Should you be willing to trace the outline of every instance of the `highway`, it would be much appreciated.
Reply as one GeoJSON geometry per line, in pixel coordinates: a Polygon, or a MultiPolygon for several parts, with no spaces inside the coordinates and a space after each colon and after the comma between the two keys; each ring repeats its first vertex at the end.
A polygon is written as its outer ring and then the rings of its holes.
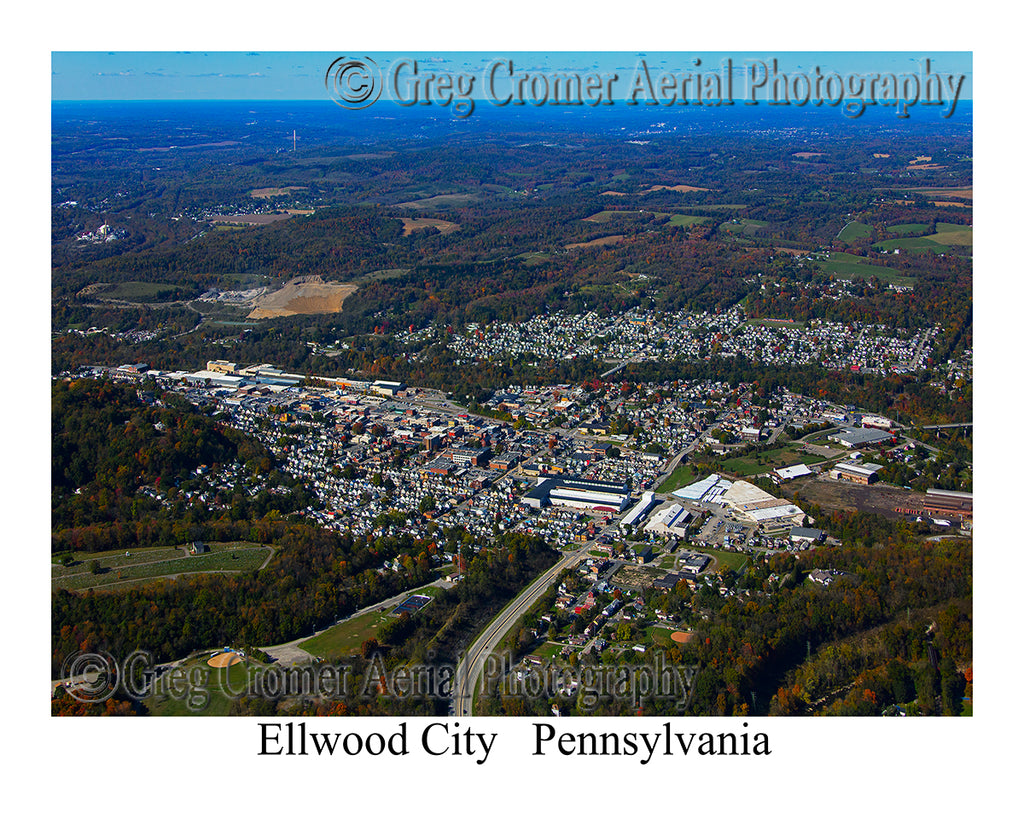
{"type": "Polygon", "coordinates": [[[589,543],[578,550],[564,554],[562,558],[540,576],[523,592],[519,595],[488,625],[463,656],[456,669],[454,699],[454,714],[460,717],[471,716],[473,695],[486,662],[492,650],[525,612],[535,603],[565,569],[576,565],[593,545],[589,543]]]}

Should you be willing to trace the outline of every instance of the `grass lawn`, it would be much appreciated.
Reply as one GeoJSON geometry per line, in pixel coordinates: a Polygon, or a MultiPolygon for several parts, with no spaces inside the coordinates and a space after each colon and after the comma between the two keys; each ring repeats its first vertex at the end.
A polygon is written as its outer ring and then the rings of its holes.
{"type": "Polygon", "coordinates": [[[116,586],[120,589],[163,577],[219,571],[251,571],[260,567],[272,552],[270,547],[244,542],[226,543],[208,543],[210,553],[192,556],[182,547],[176,550],[172,548],[134,549],[127,554],[121,550],[95,553],[76,552],[73,556],[77,563],[67,567],[56,565],[51,566],[51,588],[80,589],[116,586]],[[99,566],[99,573],[92,574],[93,561],[99,566]]]}
{"type": "Polygon", "coordinates": [[[227,668],[214,668],[207,665],[206,657],[202,657],[161,676],[155,684],[156,691],[144,702],[153,716],[227,716],[236,697],[252,686],[248,681],[257,679],[259,674],[265,673],[265,666],[245,660],[227,668]]]}
{"type": "Polygon", "coordinates": [[[548,641],[534,651],[529,653],[534,654],[546,660],[552,660],[557,656],[563,647],[562,645],[548,641]]]}
{"type": "Polygon", "coordinates": [[[689,226],[693,224],[702,223],[710,221],[710,217],[697,216],[677,213],[678,214],[672,214],[668,224],[671,226],[683,225],[681,226],[689,226]]]}
{"type": "MultiPolygon", "coordinates": [[[[391,618],[395,605],[388,605],[381,611],[379,605],[373,610],[349,619],[328,629],[322,633],[298,644],[300,648],[316,656],[321,656],[328,660],[350,656],[359,652],[364,641],[375,636],[379,627],[391,618]]],[[[441,589],[433,586],[425,586],[408,592],[405,599],[413,595],[420,596],[433,597],[441,593],[441,589]]],[[[414,611],[410,616],[416,616],[414,611]]]]}
{"type": "Polygon", "coordinates": [[[928,231],[930,225],[919,223],[906,223],[904,224],[892,225],[884,229],[888,232],[893,233],[901,237],[910,234],[922,234],[928,231]]]}
{"type": "Polygon", "coordinates": [[[644,642],[651,643],[668,648],[676,645],[671,639],[671,634],[675,630],[659,626],[649,626],[644,631],[644,642]]]}
{"type": "Polygon", "coordinates": [[[687,545],[687,549],[710,555],[716,558],[718,568],[727,567],[737,571],[746,563],[748,557],[744,554],[703,547],[691,543],[687,545]]]}
{"type": "Polygon", "coordinates": [[[722,470],[741,476],[747,476],[767,472],[773,469],[798,463],[811,464],[818,463],[825,460],[822,456],[801,452],[799,446],[787,445],[757,454],[728,459],[722,462],[722,470]]]}
{"type": "Polygon", "coordinates": [[[662,483],[658,488],[658,492],[671,492],[691,483],[695,480],[697,476],[690,464],[680,464],[662,483]]]}
{"type": "Polygon", "coordinates": [[[300,648],[315,656],[321,656],[328,660],[351,656],[359,652],[364,641],[375,636],[379,627],[391,617],[390,611],[394,607],[388,607],[383,613],[378,610],[369,612],[350,619],[325,631],[321,634],[298,644],[300,648]]]}
{"type": "Polygon", "coordinates": [[[112,299],[119,299],[131,301],[154,301],[173,298],[181,292],[178,286],[169,284],[150,282],[123,282],[106,289],[100,294],[101,298],[112,299]]]}
{"type": "Polygon", "coordinates": [[[871,227],[865,224],[854,221],[846,225],[838,234],[838,239],[846,242],[867,237],[871,235],[871,227]]]}

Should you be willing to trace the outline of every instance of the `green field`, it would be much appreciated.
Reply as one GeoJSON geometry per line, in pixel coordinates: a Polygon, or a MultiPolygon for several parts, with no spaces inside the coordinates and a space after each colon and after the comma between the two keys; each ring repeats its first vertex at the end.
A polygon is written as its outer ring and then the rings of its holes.
{"type": "Polygon", "coordinates": [[[250,680],[265,672],[265,666],[246,660],[226,668],[213,668],[208,665],[205,656],[185,664],[180,671],[166,673],[157,679],[155,692],[144,701],[152,716],[228,716],[234,700],[251,686],[250,680]]]}
{"type": "Polygon", "coordinates": [[[95,553],[73,552],[74,564],[66,567],[54,564],[51,568],[51,587],[75,590],[113,586],[120,588],[178,575],[228,571],[233,572],[252,571],[259,568],[272,553],[271,547],[242,542],[209,543],[210,553],[190,556],[184,548],[144,548],[124,552],[119,550],[95,553]],[[93,573],[94,562],[99,569],[98,573],[93,573]]]}
{"type": "Polygon", "coordinates": [[[854,221],[846,225],[839,233],[837,239],[848,242],[854,240],[869,237],[872,231],[871,227],[865,224],[854,221]]]}
{"type": "Polygon", "coordinates": [[[557,657],[563,647],[561,644],[548,641],[532,652],[530,652],[546,660],[552,660],[557,657]]]}
{"type": "Polygon", "coordinates": [[[676,645],[671,639],[671,634],[675,630],[659,626],[649,626],[644,631],[644,642],[658,645],[662,647],[669,648],[676,645]]]}
{"type": "MultiPolygon", "coordinates": [[[[328,629],[318,635],[298,644],[300,648],[315,656],[323,657],[328,660],[346,657],[359,653],[363,642],[368,639],[375,636],[380,626],[392,618],[393,604],[376,609],[351,618],[328,629]]],[[[435,587],[424,587],[409,592],[409,596],[414,595],[434,596],[440,591],[435,587]]]]}
{"type": "Polygon", "coordinates": [[[813,255],[811,258],[817,262],[824,273],[847,279],[876,277],[880,280],[898,285],[913,285],[916,279],[901,274],[889,268],[871,264],[867,260],[852,254],[837,252],[827,252],[813,255]]]}
{"type": "Polygon", "coordinates": [[[903,224],[893,225],[885,228],[886,232],[893,233],[901,237],[910,234],[923,234],[929,229],[929,225],[918,223],[907,223],[903,224]]]}
{"type": "Polygon", "coordinates": [[[385,611],[371,611],[348,620],[323,632],[323,633],[298,644],[300,648],[315,656],[321,656],[328,660],[346,657],[359,653],[363,642],[376,635],[378,628],[392,616],[390,612],[392,607],[388,607],[385,611]]]}
{"type": "Polygon", "coordinates": [[[688,226],[695,224],[704,223],[710,221],[710,217],[697,216],[677,213],[678,214],[672,214],[668,224],[671,226],[688,226]]]}
{"type": "Polygon", "coordinates": [[[658,488],[658,492],[671,492],[676,490],[693,482],[697,476],[690,464],[680,464],[662,483],[658,488]]]}
{"type": "Polygon", "coordinates": [[[771,327],[775,326],[788,328],[803,329],[806,327],[806,322],[798,321],[789,321],[778,319],[755,319],[745,322],[745,325],[756,326],[762,325],[771,327]]]}
{"type": "Polygon", "coordinates": [[[718,559],[717,568],[730,568],[738,572],[746,562],[748,557],[744,554],[696,546],[690,543],[687,548],[694,551],[709,555],[718,559]]]}
{"type": "Polygon", "coordinates": [[[653,211],[625,210],[604,210],[587,217],[584,221],[599,223],[607,223],[620,216],[646,214],[650,214],[656,217],[669,217],[668,224],[672,226],[684,226],[711,221],[710,217],[698,216],[688,214],[653,211]]]}
{"type": "Polygon", "coordinates": [[[819,463],[826,459],[820,456],[802,452],[796,447],[788,445],[763,452],[725,460],[722,464],[722,470],[742,477],[767,472],[773,469],[798,463],[811,464],[819,463]]]}
{"type": "Polygon", "coordinates": [[[104,299],[113,299],[131,301],[143,301],[147,302],[165,300],[175,298],[180,294],[180,290],[177,286],[168,284],[151,282],[123,282],[105,288],[99,296],[104,299]]]}
{"type": "Polygon", "coordinates": [[[732,235],[737,236],[743,235],[750,236],[757,234],[761,228],[767,226],[768,222],[759,220],[747,219],[740,219],[738,220],[733,220],[723,223],[719,227],[719,231],[732,235]]]}
{"type": "MultiPolygon", "coordinates": [[[[936,233],[915,237],[904,237],[882,241],[873,245],[877,249],[891,251],[895,249],[910,251],[927,251],[939,253],[949,252],[953,246],[973,246],[973,227],[949,223],[936,223],[936,233]]],[[[898,228],[903,228],[906,233],[928,230],[928,225],[919,224],[896,225],[889,229],[896,233],[898,228]]]]}

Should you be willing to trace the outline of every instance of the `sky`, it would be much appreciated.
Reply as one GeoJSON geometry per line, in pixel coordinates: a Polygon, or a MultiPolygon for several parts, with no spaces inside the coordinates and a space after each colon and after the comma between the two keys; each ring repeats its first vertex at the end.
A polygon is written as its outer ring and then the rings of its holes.
{"type": "Polygon", "coordinates": [[[778,70],[789,75],[805,74],[814,78],[815,67],[844,76],[877,73],[920,73],[923,59],[930,58],[933,72],[965,76],[960,99],[973,99],[971,52],[899,52],[689,51],[667,52],[645,51],[564,51],[548,53],[499,50],[486,52],[413,50],[400,52],[164,51],[52,51],[51,56],[51,100],[132,100],[155,99],[188,100],[324,100],[326,70],[338,57],[372,58],[385,74],[402,58],[417,60],[419,71],[477,76],[477,90],[481,90],[487,69],[495,60],[512,59],[516,75],[527,72],[573,72],[621,75],[615,91],[629,92],[629,79],[642,60],[654,75],[669,71],[679,75],[719,68],[724,60],[732,58],[740,99],[751,69],[759,60],[769,67],[773,58],[778,60],[778,70]]]}

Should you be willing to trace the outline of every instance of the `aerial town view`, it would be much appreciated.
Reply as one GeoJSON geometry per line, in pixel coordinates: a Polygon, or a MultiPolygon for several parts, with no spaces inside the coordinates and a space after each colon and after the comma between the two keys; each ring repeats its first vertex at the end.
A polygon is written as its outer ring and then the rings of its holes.
{"type": "MultiPolygon", "coordinates": [[[[281,63],[280,54],[54,53],[51,150],[51,715],[250,716],[274,727],[302,717],[357,716],[467,720],[480,717],[646,717],[670,744],[669,717],[970,717],[973,713],[973,118],[970,53],[876,55],[873,74],[856,55],[709,55],[701,75],[691,55],[631,52],[550,57],[511,53],[371,54],[356,85],[336,67],[340,54],[287,55],[304,66],[295,99],[164,97],[161,89],[205,58],[220,76],[254,77],[281,63]],[[84,85],[91,75],[151,82],[136,95],[120,84],[106,96],[84,85]],[[379,98],[345,96],[374,81],[379,98]],[[807,91],[817,103],[772,104],[807,91]]],[[[704,754],[767,753],[767,735],[734,733],[694,735],[704,754]]],[[[550,721],[538,729],[536,756],[587,752],[583,734],[556,737],[550,721]]],[[[489,755],[488,737],[467,733],[461,753],[489,755]]],[[[262,754],[287,742],[264,726],[262,754]]]]}

